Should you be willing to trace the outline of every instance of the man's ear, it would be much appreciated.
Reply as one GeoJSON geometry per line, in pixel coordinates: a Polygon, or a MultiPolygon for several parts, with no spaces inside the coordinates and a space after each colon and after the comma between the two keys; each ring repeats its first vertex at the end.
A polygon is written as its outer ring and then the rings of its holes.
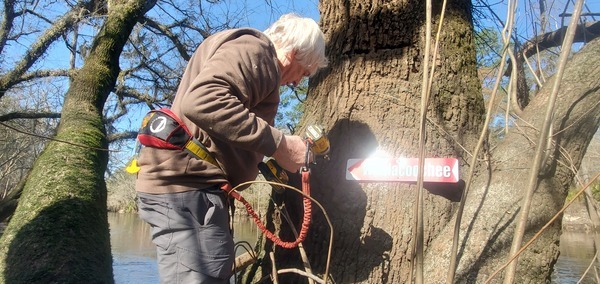
{"type": "Polygon", "coordinates": [[[295,49],[293,49],[289,52],[288,57],[290,61],[290,63],[294,62],[294,61],[296,58],[297,50],[295,49]]]}
{"type": "Polygon", "coordinates": [[[277,51],[277,56],[280,63],[283,67],[290,65],[291,63],[295,57],[295,50],[293,50],[289,52],[285,52],[284,50],[280,49],[278,50],[277,51]]]}

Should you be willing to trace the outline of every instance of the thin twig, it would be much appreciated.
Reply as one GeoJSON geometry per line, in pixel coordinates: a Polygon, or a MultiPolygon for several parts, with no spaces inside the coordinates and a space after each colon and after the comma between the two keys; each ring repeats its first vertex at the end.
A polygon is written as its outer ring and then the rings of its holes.
{"type": "Polygon", "coordinates": [[[1,125],[19,133],[27,135],[44,139],[67,144],[74,146],[75,146],[86,149],[96,150],[110,152],[122,152],[119,150],[112,150],[104,148],[92,147],[86,145],[80,144],[75,143],[59,139],[44,136],[18,129],[14,127],[8,125],[2,122],[0,122],[0,126],[1,125]]]}
{"type": "Polygon", "coordinates": [[[272,270],[271,277],[274,284],[278,284],[277,270],[275,262],[274,252],[272,250],[269,254],[271,260],[272,270]]]}
{"type": "Polygon", "coordinates": [[[322,279],[311,273],[308,273],[304,271],[294,268],[287,268],[285,269],[281,269],[277,271],[277,274],[291,273],[295,273],[306,277],[310,280],[309,281],[313,280],[319,283],[324,283],[322,279]]]}
{"type": "Polygon", "coordinates": [[[432,0],[426,0],[426,24],[425,47],[423,63],[423,74],[421,90],[421,110],[419,136],[419,168],[417,180],[417,200],[414,212],[414,226],[413,233],[415,241],[413,244],[413,257],[411,274],[409,279],[412,279],[412,271],[416,269],[415,283],[420,284],[424,283],[423,267],[424,265],[424,247],[423,208],[423,185],[424,165],[426,129],[426,116],[430,93],[428,88],[429,84],[429,65],[431,60],[430,56],[431,42],[432,0]]]}
{"type": "Polygon", "coordinates": [[[538,75],[535,71],[531,65],[530,61],[529,60],[526,56],[523,56],[524,60],[526,63],[530,71],[530,72],[533,76],[538,85],[538,89],[539,87],[541,89],[543,86],[543,84],[540,79],[538,75]]]}
{"type": "Polygon", "coordinates": [[[555,220],[562,216],[561,214],[586,190],[594,181],[600,177],[600,171],[590,182],[577,192],[569,202],[560,210],[540,229],[522,248],[509,258],[507,262],[497,270],[493,273],[490,276],[484,283],[485,284],[489,283],[494,277],[511,263],[515,259],[544,232],[546,228],[550,226],[555,220]]]}
{"type": "Polygon", "coordinates": [[[454,265],[449,269],[456,270],[456,262],[458,247],[458,243],[460,235],[460,227],[465,206],[467,196],[474,178],[475,169],[477,164],[477,158],[488,136],[488,126],[491,120],[492,113],[503,73],[503,71],[509,46],[509,40],[512,29],[515,6],[514,8],[509,2],[509,7],[513,8],[508,14],[507,24],[503,30],[504,46],[504,51],[502,55],[497,73],[495,82],[488,104],[486,116],[483,127],[472,157],[469,172],[466,178],[465,187],[462,194],[458,210],[456,216],[453,239],[453,243],[451,251],[451,262],[454,265]],[[508,35],[504,36],[506,32],[508,35]]]}
{"type": "Polygon", "coordinates": [[[577,283],[578,284],[582,282],[589,271],[594,265],[598,257],[599,252],[597,249],[596,252],[594,256],[590,262],[590,263],[586,269],[583,274],[580,278],[577,283]]]}
{"type": "MultiPolygon", "coordinates": [[[[583,4],[583,0],[578,0],[575,5],[574,12],[576,16],[572,18],[568,28],[564,40],[557,71],[552,91],[550,95],[546,110],[546,114],[540,134],[532,167],[531,168],[528,186],[526,190],[520,212],[520,217],[517,222],[509,256],[515,255],[521,246],[528,219],[534,192],[538,184],[538,176],[546,150],[545,145],[549,136],[555,110],[555,105],[561,81],[571,48],[579,15],[583,4]]],[[[517,261],[511,261],[505,274],[504,283],[509,284],[514,282],[517,261]]]]}
{"type": "Polygon", "coordinates": [[[323,281],[323,283],[327,283],[327,280],[329,276],[329,271],[330,265],[333,246],[334,232],[333,226],[331,221],[326,211],[323,206],[319,202],[309,195],[306,194],[300,190],[296,188],[289,185],[280,183],[262,180],[253,180],[255,181],[250,181],[242,183],[233,188],[231,191],[237,191],[238,188],[244,188],[252,184],[259,183],[265,183],[267,184],[281,186],[292,190],[311,200],[313,202],[320,208],[329,226],[330,230],[330,235],[329,244],[326,263],[325,271],[323,281]]]}
{"type": "MultiPolygon", "coordinates": [[[[303,246],[302,242],[298,243],[298,247],[304,268],[307,273],[312,275],[312,269],[307,256],[306,251],[303,246]]],[[[299,236],[297,231],[292,222],[288,212],[287,209],[283,208],[282,213],[283,216],[290,226],[290,228],[296,239],[299,236]]],[[[309,284],[313,284],[314,282],[312,278],[308,278],[309,284]]]]}

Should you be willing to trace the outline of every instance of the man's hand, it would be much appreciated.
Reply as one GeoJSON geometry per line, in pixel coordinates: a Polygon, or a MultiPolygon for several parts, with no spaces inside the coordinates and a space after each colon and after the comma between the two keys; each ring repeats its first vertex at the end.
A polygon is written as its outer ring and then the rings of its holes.
{"type": "Polygon", "coordinates": [[[284,135],[277,149],[272,157],[276,160],[279,165],[286,170],[293,173],[298,172],[301,167],[305,166],[306,162],[306,154],[307,148],[305,140],[298,136],[292,136],[284,135]]]}

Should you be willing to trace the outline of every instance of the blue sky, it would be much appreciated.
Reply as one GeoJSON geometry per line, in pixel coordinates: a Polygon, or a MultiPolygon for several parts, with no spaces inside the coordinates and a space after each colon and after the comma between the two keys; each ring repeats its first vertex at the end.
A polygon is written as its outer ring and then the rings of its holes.
{"type": "Polygon", "coordinates": [[[278,1],[256,0],[250,0],[246,1],[239,1],[240,5],[248,4],[246,6],[250,13],[248,14],[247,21],[248,26],[263,30],[267,28],[270,24],[279,18],[283,14],[289,13],[293,12],[306,17],[310,17],[318,21],[319,17],[318,4],[318,0],[290,1],[278,1]],[[271,2],[271,7],[264,5],[268,2],[271,2]]]}
{"type": "MultiPolygon", "coordinates": [[[[282,1],[255,0],[229,1],[221,1],[212,12],[226,14],[236,14],[240,20],[239,25],[243,27],[252,27],[261,30],[265,29],[283,14],[292,12],[304,16],[319,20],[318,0],[304,0],[282,1]]],[[[530,2],[526,3],[520,0],[516,19],[520,34],[526,31],[531,34],[533,27],[528,24],[532,15],[538,11],[527,6],[530,2]]],[[[507,1],[499,1],[494,4],[493,8],[500,21],[506,21],[506,17],[507,1]]],[[[600,0],[588,0],[584,11],[600,12],[600,0]]],[[[558,0],[551,3],[551,7],[556,11],[560,11],[564,10],[564,4],[566,0],[558,0]]],[[[560,23],[560,19],[555,16],[550,19],[551,26],[547,29],[556,29],[560,23]]],[[[490,19],[481,21],[482,25],[498,27],[500,25],[490,19]]],[[[573,3],[566,9],[567,13],[572,11],[573,3]]],[[[138,123],[134,120],[132,124],[134,129],[138,123]]],[[[565,18],[564,24],[567,25],[569,18],[565,18]]],[[[139,118],[143,117],[144,113],[139,113],[139,118]]],[[[130,127],[123,127],[129,130],[130,127]]],[[[157,12],[152,10],[150,13],[157,12]]]]}
{"type": "MultiPolygon", "coordinates": [[[[275,1],[261,0],[248,0],[238,1],[235,0],[231,1],[223,1],[216,5],[207,5],[205,8],[218,15],[233,15],[240,19],[239,26],[244,27],[251,27],[260,30],[264,30],[282,15],[288,13],[295,13],[301,16],[313,18],[318,21],[320,16],[318,9],[318,0],[286,1],[279,0],[275,1]]],[[[144,109],[133,108],[129,110],[130,114],[129,118],[121,122],[118,127],[122,130],[134,130],[140,123],[147,110],[148,109],[144,109]]],[[[123,166],[134,154],[134,143],[132,140],[128,148],[130,149],[115,155],[122,157],[117,159],[123,166]]],[[[156,8],[149,12],[149,16],[155,13],[164,13],[156,8]]],[[[197,3],[205,2],[201,0],[197,3]]],[[[112,165],[117,167],[121,165],[112,165]]]]}

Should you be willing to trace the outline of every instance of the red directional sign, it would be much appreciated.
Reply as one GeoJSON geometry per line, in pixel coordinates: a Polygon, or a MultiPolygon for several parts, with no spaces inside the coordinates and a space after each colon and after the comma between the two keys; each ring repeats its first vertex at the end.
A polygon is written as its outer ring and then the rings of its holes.
{"type": "MultiPolygon", "coordinates": [[[[365,159],[349,159],[347,163],[346,175],[346,179],[364,182],[393,181],[391,182],[416,182],[418,177],[419,163],[419,158],[369,158],[365,159]]],[[[424,172],[423,176],[424,182],[431,182],[454,183],[459,182],[459,167],[458,160],[454,158],[425,158],[424,165],[424,172]]]]}

